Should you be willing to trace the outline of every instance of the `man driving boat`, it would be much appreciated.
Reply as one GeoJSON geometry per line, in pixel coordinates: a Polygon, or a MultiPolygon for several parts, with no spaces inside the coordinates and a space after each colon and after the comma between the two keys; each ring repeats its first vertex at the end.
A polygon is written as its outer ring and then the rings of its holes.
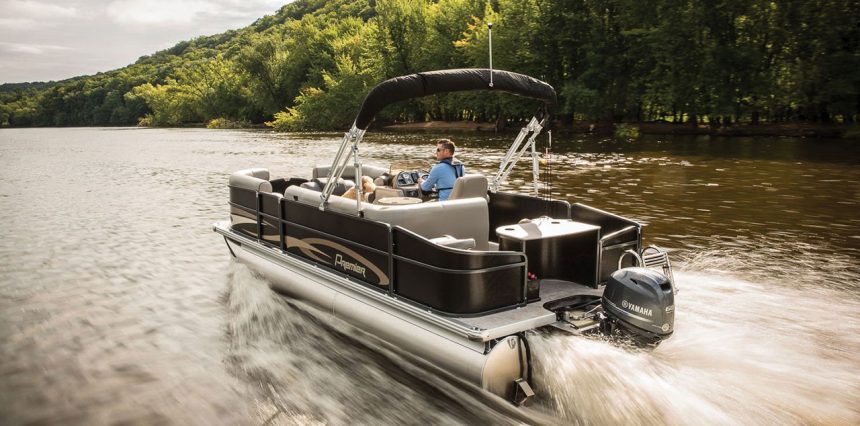
{"type": "Polygon", "coordinates": [[[447,200],[457,178],[464,175],[464,164],[454,159],[455,143],[448,139],[441,139],[436,142],[436,158],[439,162],[430,170],[429,176],[426,179],[420,178],[418,182],[422,191],[427,192],[431,191],[435,184],[439,196],[439,201],[443,201],[447,200]]]}

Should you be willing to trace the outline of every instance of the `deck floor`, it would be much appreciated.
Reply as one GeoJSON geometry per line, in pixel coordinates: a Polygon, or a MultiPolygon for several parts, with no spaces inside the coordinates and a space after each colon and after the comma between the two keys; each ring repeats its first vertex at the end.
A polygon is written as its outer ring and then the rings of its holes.
{"type": "Polygon", "coordinates": [[[540,292],[541,300],[530,303],[526,306],[511,310],[504,311],[478,317],[457,317],[457,321],[468,326],[488,331],[490,340],[496,338],[550,324],[556,322],[556,314],[542,307],[548,302],[577,295],[602,295],[602,288],[596,289],[567,281],[545,279],[541,281],[541,287],[540,292]]]}

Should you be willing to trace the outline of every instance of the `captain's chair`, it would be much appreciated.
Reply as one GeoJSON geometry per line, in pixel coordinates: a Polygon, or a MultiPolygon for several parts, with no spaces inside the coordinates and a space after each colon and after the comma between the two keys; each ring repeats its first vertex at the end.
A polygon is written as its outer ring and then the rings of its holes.
{"type": "Polygon", "coordinates": [[[459,199],[480,197],[481,198],[488,199],[488,180],[483,174],[465,174],[467,175],[457,178],[448,199],[450,200],[459,199]]]}

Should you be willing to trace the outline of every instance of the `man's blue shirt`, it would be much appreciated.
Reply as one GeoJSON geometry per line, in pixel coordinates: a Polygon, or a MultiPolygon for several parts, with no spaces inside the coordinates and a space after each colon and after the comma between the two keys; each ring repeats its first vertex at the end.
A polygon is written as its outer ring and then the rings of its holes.
{"type": "Polygon", "coordinates": [[[430,191],[435,184],[439,193],[439,201],[447,200],[450,195],[452,189],[457,178],[464,175],[464,165],[458,162],[452,165],[452,159],[448,158],[442,160],[431,169],[429,176],[421,185],[421,189],[426,192],[430,191]]]}

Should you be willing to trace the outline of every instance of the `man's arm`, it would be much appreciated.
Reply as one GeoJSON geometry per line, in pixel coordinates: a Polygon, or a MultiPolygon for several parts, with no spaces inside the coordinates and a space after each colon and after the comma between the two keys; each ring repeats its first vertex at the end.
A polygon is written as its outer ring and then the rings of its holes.
{"type": "Polygon", "coordinates": [[[439,179],[441,174],[440,170],[441,168],[436,166],[432,166],[431,170],[427,179],[420,182],[420,187],[422,191],[427,192],[431,191],[433,186],[437,183],[439,179]]]}

